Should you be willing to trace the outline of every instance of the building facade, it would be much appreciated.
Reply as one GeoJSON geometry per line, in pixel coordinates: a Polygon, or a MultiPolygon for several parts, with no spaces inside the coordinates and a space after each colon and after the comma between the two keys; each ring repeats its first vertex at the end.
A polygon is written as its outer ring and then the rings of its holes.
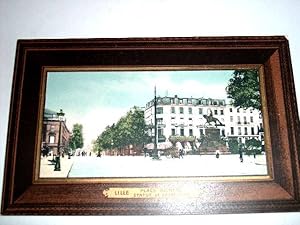
{"type": "MultiPolygon", "coordinates": [[[[231,105],[226,104],[225,99],[199,98],[181,98],[176,95],[173,97],[157,97],[156,111],[157,123],[157,138],[158,146],[164,144],[167,146],[169,136],[194,136],[197,140],[206,134],[206,128],[216,125],[214,123],[208,124],[205,117],[209,115],[217,119],[217,127],[220,132],[220,136],[226,138],[236,138],[241,143],[245,143],[245,140],[253,138],[260,139],[260,135],[259,132],[262,127],[262,120],[260,111],[253,109],[243,109],[234,107],[231,105]]],[[[145,118],[146,124],[154,126],[154,99],[146,104],[145,111],[145,118]]],[[[148,132],[152,136],[154,136],[154,129],[148,132]]]]}
{"type": "Polygon", "coordinates": [[[61,154],[67,149],[69,145],[69,141],[71,136],[71,132],[69,130],[66,125],[66,118],[57,115],[57,112],[47,109],[45,109],[43,122],[42,137],[42,148],[46,148],[46,146],[49,150],[49,154],[57,155],[58,151],[59,139],[59,134],[60,136],[60,154],[61,154]]]}

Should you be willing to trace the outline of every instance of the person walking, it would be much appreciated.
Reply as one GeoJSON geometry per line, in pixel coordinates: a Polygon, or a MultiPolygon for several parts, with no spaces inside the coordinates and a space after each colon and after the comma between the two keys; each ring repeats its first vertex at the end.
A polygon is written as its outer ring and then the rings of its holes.
{"type": "Polygon", "coordinates": [[[239,145],[239,156],[240,162],[243,162],[243,156],[242,145],[239,145]]]}

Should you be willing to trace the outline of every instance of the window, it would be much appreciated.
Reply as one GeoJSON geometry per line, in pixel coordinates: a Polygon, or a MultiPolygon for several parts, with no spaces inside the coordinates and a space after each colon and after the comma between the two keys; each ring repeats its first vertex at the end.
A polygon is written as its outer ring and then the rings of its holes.
{"type": "Polygon", "coordinates": [[[253,109],[250,109],[250,113],[253,113],[253,109]]]}
{"type": "Polygon", "coordinates": [[[240,111],[239,107],[238,109],[237,107],[237,113],[241,112],[240,111]]]}
{"type": "Polygon", "coordinates": [[[214,115],[218,115],[218,110],[214,110],[214,115]]]}
{"type": "Polygon", "coordinates": [[[192,118],[189,118],[189,126],[192,126],[193,125],[193,121],[192,118]]]}
{"type": "Polygon", "coordinates": [[[189,114],[192,114],[192,108],[190,107],[188,108],[189,114]]]}
{"type": "Polygon", "coordinates": [[[247,135],[248,135],[248,131],[247,127],[244,127],[244,134],[247,135]]]}
{"type": "Polygon", "coordinates": [[[171,113],[175,113],[175,107],[171,107],[171,113]]]}
{"type": "Polygon", "coordinates": [[[233,116],[230,116],[230,122],[233,122],[233,116]]]}
{"type": "Polygon", "coordinates": [[[246,113],[246,109],[243,109],[243,113],[246,113]]]}
{"type": "Polygon", "coordinates": [[[253,123],[253,116],[250,117],[250,122],[253,123]]]}
{"type": "Polygon", "coordinates": [[[234,135],[234,127],[230,127],[231,135],[234,135]]]}
{"type": "Polygon", "coordinates": [[[172,127],[171,132],[172,136],[176,135],[174,127],[173,129],[172,127]]]}
{"type": "Polygon", "coordinates": [[[220,110],[220,115],[224,115],[224,110],[220,110]]]}
{"type": "Polygon", "coordinates": [[[200,129],[200,136],[204,135],[204,130],[202,129],[200,129]]]}
{"type": "Polygon", "coordinates": [[[232,112],[233,112],[232,108],[230,108],[229,111],[232,112]]]}
{"type": "Polygon", "coordinates": [[[157,120],[157,124],[163,124],[163,118],[158,118],[157,120]]]}
{"type": "Polygon", "coordinates": [[[181,107],[178,109],[180,110],[180,114],[183,114],[184,113],[184,109],[185,108],[181,107]]]}
{"type": "Polygon", "coordinates": [[[255,134],[254,129],[254,127],[251,127],[251,135],[254,135],[255,134]]]}
{"type": "Polygon", "coordinates": [[[54,132],[55,126],[53,125],[51,125],[50,130],[52,132],[54,132]]]}
{"type": "Polygon", "coordinates": [[[182,127],[180,130],[180,136],[184,136],[184,129],[182,127]]]}
{"type": "Polygon", "coordinates": [[[175,117],[171,117],[171,123],[174,124],[175,122],[175,117]]]}
{"type": "Polygon", "coordinates": [[[247,119],[245,115],[244,118],[244,124],[247,124],[247,119]]]}
{"type": "Polygon", "coordinates": [[[241,127],[238,127],[238,135],[241,135],[242,134],[241,129],[241,127]]]}
{"type": "Polygon", "coordinates": [[[156,112],[158,114],[163,114],[163,107],[157,107],[156,112]]]}
{"type": "Polygon", "coordinates": [[[221,132],[223,137],[225,137],[225,130],[223,128],[221,132]]]}
{"type": "Polygon", "coordinates": [[[158,134],[159,138],[161,136],[163,136],[163,129],[158,129],[158,134]]]}
{"type": "Polygon", "coordinates": [[[49,143],[51,144],[55,143],[55,136],[54,135],[50,135],[49,138],[49,143]]]}
{"type": "Polygon", "coordinates": [[[240,116],[237,117],[238,123],[239,125],[241,123],[240,118],[240,116]]]}
{"type": "Polygon", "coordinates": [[[189,129],[189,136],[193,136],[193,129],[189,129]]]}
{"type": "Polygon", "coordinates": [[[201,114],[203,114],[203,109],[201,108],[199,108],[199,114],[203,115],[201,114]]]}

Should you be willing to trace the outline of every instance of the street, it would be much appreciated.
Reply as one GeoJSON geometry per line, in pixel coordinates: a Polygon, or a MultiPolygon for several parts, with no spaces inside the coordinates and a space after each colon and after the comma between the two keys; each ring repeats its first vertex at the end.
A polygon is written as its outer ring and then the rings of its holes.
{"type": "Polygon", "coordinates": [[[186,176],[225,176],[248,175],[267,175],[267,169],[265,155],[257,155],[255,160],[253,156],[244,156],[244,162],[241,163],[239,159],[239,155],[221,155],[218,159],[213,155],[187,155],[182,158],[184,159],[172,158],[167,158],[162,156],[160,160],[154,160],[149,157],[139,156],[116,156],[88,157],[74,157],[74,162],[67,176],[71,178],[80,177],[132,177],[163,177],[186,176]]]}

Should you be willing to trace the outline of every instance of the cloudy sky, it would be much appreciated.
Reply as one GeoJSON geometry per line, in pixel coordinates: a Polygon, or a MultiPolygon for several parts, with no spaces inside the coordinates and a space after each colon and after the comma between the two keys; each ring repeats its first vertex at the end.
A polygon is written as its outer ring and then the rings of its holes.
{"type": "Polygon", "coordinates": [[[229,70],[215,71],[210,70],[208,71],[149,71],[103,72],[48,72],[47,82],[45,107],[58,112],[60,108],[66,113],[67,125],[71,131],[74,123],[82,123],[85,142],[86,146],[101,133],[107,125],[117,122],[119,118],[125,114],[131,107],[136,106],[144,107],[154,96],[154,86],[156,86],[157,92],[157,96],[164,96],[193,97],[197,98],[202,97],[221,98],[225,99],[226,95],[225,88],[233,72],[229,70]]]}

